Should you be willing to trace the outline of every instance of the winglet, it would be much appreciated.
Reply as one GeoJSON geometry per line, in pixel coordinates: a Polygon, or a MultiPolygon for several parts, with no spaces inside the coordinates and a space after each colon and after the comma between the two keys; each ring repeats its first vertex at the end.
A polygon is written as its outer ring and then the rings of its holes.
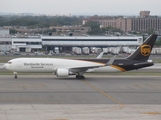
{"type": "Polygon", "coordinates": [[[114,55],[106,64],[106,66],[112,65],[116,57],[116,55],[114,55]]]}
{"type": "Polygon", "coordinates": [[[97,59],[103,58],[102,57],[104,53],[105,52],[101,52],[97,57],[97,59]]]}

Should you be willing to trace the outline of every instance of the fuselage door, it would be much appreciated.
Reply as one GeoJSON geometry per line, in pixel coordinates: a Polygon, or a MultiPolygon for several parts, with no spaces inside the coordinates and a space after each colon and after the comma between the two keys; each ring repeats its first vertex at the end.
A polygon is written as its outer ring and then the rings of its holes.
{"type": "Polygon", "coordinates": [[[18,63],[18,67],[21,67],[22,66],[22,62],[20,60],[18,63]]]}

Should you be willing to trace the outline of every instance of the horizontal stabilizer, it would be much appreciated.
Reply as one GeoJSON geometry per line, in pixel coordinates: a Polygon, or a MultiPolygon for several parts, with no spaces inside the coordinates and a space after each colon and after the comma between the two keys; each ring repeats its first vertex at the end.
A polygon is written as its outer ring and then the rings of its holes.
{"type": "Polygon", "coordinates": [[[141,63],[135,63],[134,66],[146,65],[150,64],[150,65],[155,63],[149,62],[143,62],[141,63]]]}

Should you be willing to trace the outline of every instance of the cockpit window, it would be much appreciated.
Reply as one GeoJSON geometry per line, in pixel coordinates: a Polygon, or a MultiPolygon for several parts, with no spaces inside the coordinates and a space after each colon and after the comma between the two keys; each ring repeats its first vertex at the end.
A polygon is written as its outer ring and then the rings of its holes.
{"type": "Polygon", "coordinates": [[[13,63],[9,61],[8,64],[12,64],[13,63]]]}

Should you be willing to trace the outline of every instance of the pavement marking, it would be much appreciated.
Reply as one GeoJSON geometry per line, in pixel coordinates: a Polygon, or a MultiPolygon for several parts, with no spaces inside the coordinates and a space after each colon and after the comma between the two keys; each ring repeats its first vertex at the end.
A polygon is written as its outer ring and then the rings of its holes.
{"type": "Polygon", "coordinates": [[[161,115],[161,112],[157,112],[156,111],[152,112],[145,112],[141,114],[143,114],[156,115],[161,115]]]}
{"type": "Polygon", "coordinates": [[[103,95],[107,97],[116,103],[120,105],[121,109],[125,107],[124,104],[123,104],[117,100],[112,97],[102,90],[94,86],[85,80],[82,80],[82,82],[83,82],[97,91],[98,91],[103,94],[103,95]]]}

